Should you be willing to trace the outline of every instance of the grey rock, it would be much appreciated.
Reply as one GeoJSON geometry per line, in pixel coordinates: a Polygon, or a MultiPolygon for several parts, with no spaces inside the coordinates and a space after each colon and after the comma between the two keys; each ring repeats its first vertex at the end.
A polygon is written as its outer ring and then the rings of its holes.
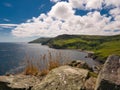
{"type": "Polygon", "coordinates": [[[79,68],[90,69],[90,68],[87,63],[81,60],[75,60],[69,63],[70,66],[79,68]]]}
{"type": "Polygon", "coordinates": [[[51,71],[50,72],[41,82],[41,83],[36,84],[32,89],[33,90],[82,90],[83,87],[86,79],[88,75],[88,70],[78,68],[67,66],[61,66],[61,67],[54,69],[51,71]]]}
{"type": "Polygon", "coordinates": [[[0,90],[31,90],[31,89],[34,85],[36,82],[40,82],[40,81],[37,77],[33,76],[19,75],[12,75],[8,76],[0,76],[0,90]]]}
{"type": "Polygon", "coordinates": [[[110,55],[105,63],[103,68],[100,73],[98,77],[96,86],[95,90],[120,90],[120,56],[115,55],[111,55],[111,57],[110,55]]]}
{"type": "Polygon", "coordinates": [[[91,58],[94,54],[94,52],[89,52],[91,51],[87,52],[88,54],[88,58],[91,58]]]}
{"type": "Polygon", "coordinates": [[[90,77],[90,78],[86,80],[85,84],[84,88],[85,86],[85,90],[94,90],[95,89],[96,79],[95,77],[90,77]]]}

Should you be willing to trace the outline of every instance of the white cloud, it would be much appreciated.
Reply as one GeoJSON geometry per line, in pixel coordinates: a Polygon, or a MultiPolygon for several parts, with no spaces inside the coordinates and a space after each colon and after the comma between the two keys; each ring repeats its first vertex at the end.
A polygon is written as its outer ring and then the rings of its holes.
{"type": "Polygon", "coordinates": [[[116,7],[118,8],[111,9],[109,13],[111,14],[115,21],[119,21],[120,23],[120,7],[116,7]]]}
{"type": "MultiPolygon", "coordinates": [[[[109,6],[110,4],[104,2],[107,2],[107,0],[95,0],[92,2],[89,1],[91,0],[80,0],[80,3],[78,2],[79,0],[69,0],[69,2],[59,2],[55,4],[47,14],[41,14],[41,15],[37,17],[33,17],[33,18],[26,21],[26,22],[19,25],[13,30],[12,29],[12,34],[18,37],[28,37],[37,36],[44,37],[42,36],[52,37],[63,34],[77,34],[98,35],[109,35],[120,34],[120,32],[114,32],[114,30],[120,30],[120,17],[119,13],[118,13],[120,9],[116,3],[112,3],[117,7],[113,9],[109,12],[112,16],[107,17],[109,16],[103,15],[101,15],[99,10],[97,9],[102,9],[103,8],[102,6],[103,2],[106,6],[105,7],[109,6]],[[89,13],[86,13],[88,14],[83,16],[77,15],[75,15],[75,11],[73,8],[79,8],[90,9],[96,9],[93,13],[93,11],[89,11],[89,13]],[[112,17],[116,20],[112,21],[111,20],[112,17]]],[[[109,0],[109,1],[113,2],[110,0],[109,0]]]]}
{"type": "Polygon", "coordinates": [[[89,0],[69,0],[69,2],[72,6],[73,8],[84,9],[88,9],[86,10],[93,9],[101,9],[102,7],[103,2],[104,4],[104,0],[91,0],[93,1],[89,0]]]}
{"type": "Polygon", "coordinates": [[[105,0],[105,2],[103,2],[107,5],[105,6],[109,6],[120,7],[120,0],[105,0]]]}
{"type": "Polygon", "coordinates": [[[55,20],[51,17],[46,15],[45,17],[43,14],[37,18],[33,18],[31,21],[30,19],[28,23],[28,20],[27,23],[23,23],[18,26],[18,27],[13,30],[12,29],[12,34],[18,37],[25,37],[40,36],[49,36],[53,37],[58,35],[62,33],[60,29],[61,28],[57,28],[62,24],[62,21],[58,20],[55,20]]]}
{"type": "Polygon", "coordinates": [[[52,2],[56,3],[62,1],[60,0],[49,0],[52,2]]]}
{"type": "Polygon", "coordinates": [[[0,28],[10,28],[17,27],[19,25],[17,24],[0,24],[0,28]]]}
{"type": "Polygon", "coordinates": [[[119,15],[120,15],[120,8],[115,8],[111,10],[110,11],[109,13],[114,16],[119,15]]]}
{"type": "Polygon", "coordinates": [[[116,15],[118,16],[115,16],[114,20],[115,18],[115,20],[120,22],[120,15],[116,15]]]}
{"type": "Polygon", "coordinates": [[[87,1],[85,0],[69,0],[69,2],[73,8],[84,9],[85,8],[84,3],[85,5],[87,1]]]}
{"type": "Polygon", "coordinates": [[[52,7],[51,11],[47,14],[49,14],[49,16],[61,19],[66,19],[74,15],[74,11],[69,3],[65,2],[60,2],[58,3],[52,7]]]}
{"type": "Polygon", "coordinates": [[[120,7],[120,0],[69,0],[69,2],[73,8],[82,9],[90,10],[91,9],[100,9],[110,7],[120,7]],[[104,8],[103,6],[104,4],[104,8]]]}
{"type": "Polygon", "coordinates": [[[87,0],[86,7],[86,9],[101,9],[102,7],[103,0],[94,0],[90,1],[92,0],[87,0]]]}
{"type": "Polygon", "coordinates": [[[80,17],[82,16],[75,16],[72,18],[70,19],[73,19],[68,21],[68,26],[66,23],[67,27],[69,33],[70,32],[69,34],[82,34],[97,35],[102,35],[107,33],[104,33],[103,27],[104,28],[106,24],[110,22],[110,17],[106,18],[108,17],[102,16],[101,16],[99,12],[95,11],[97,12],[92,12],[87,14],[87,15],[80,17]]]}
{"type": "Polygon", "coordinates": [[[113,32],[116,30],[120,30],[120,23],[119,24],[120,21],[114,21],[109,23],[107,23],[109,24],[104,27],[105,30],[110,30],[112,31],[108,33],[111,35],[120,34],[120,31],[118,32],[113,32]]]}

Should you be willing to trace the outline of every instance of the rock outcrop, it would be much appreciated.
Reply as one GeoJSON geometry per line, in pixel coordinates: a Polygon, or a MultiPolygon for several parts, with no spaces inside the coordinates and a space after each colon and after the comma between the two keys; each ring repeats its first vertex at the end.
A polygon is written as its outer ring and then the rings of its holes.
{"type": "Polygon", "coordinates": [[[40,79],[36,78],[38,77],[33,76],[19,75],[11,75],[9,76],[0,76],[0,90],[31,90],[31,89],[35,84],[36,82],[40,82],[40,79]]]}
{"type": "Polygon", "coordinates": [[[67,66],[61,66],[61,67],[54,69],[51,71],[50,72],[41,82],[41,83],[35,85],[32,89],[33,90],[81,90],[85,87],[83,87],[86,79],[88,75],[88,70],[78,68],[67,66]]]}
{"type": "Polygon", "coordinates": [[[99,75],[98,78],[95,90],[120,90],[120,56],[112,55],[110,56],[109,56],[107,60],[104,65],[104,66],[99,75]]]}
{"type": "Polygon", "coordinates": [[[91,69],[90,68],[87,63],[81,60],[75,60],[71,62],[67,65],[74,67],[87,69],[91,69]]]}

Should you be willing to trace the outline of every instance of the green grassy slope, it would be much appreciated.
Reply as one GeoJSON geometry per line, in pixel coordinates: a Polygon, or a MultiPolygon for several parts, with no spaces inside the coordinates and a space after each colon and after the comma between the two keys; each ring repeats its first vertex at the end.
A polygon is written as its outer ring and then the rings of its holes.
{"type": "Polygon", "coordinates": [[[46,44],[53,48],[62,49],[78,49],[85,50],[94,51],[95,53],[94,59],[95,58],[97,58],[97,60],[102,60],[104,61],[107,57],[108,55],[112,54],[116,54],[120,55],[120,35],[112,36],[97,36],[81,35],[62,35],[58,36],[54,38],[48,40],[44,40],[43,44],[46,44]]]}
{"type": "Polygon", "coordinates": [[[102,61],[100,60],[105,60],[109,55],[113,54],[120,55],[120,40],[116,41],[105,42],[97,47],[99,48],[94,50],[96,56],[100,56],[98,58],[98,60],[102,61]]]}
{"type": "Polygon", "coordinates": [[[28,43],[36,43],[47,44],[51,38],[39,38],[30,42],[28,43]]]}

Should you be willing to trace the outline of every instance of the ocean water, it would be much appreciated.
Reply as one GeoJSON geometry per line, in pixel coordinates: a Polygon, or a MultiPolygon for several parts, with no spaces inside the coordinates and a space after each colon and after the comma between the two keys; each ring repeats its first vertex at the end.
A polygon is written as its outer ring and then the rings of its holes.
{"type": "MultiPolygon", "coordinates": [[[[33,58],[37,58],[35,60],[41,59],[39,57],[46,54],[51,53],[51,55],[56,56],[54,55],[58,54],[56,55],[61,54],[62,60],[65,60],[67,58],[72,61],[73,60],[83,60],[87,62],[90,66],[92,66],[96,64],[96,62],[90,58],[85,58],[86,55],[87,57],[87,53],[83,52],[81,52],[73,50],[64,50],[52,49],[47,46],[44,46],[40,44],[36,44],[20,43],[0,43],[0,75],[2,75],[8,73],[12,73],[18,71],[23,68],[24,68],[25,57],[29,56],[29,57],[33,58]]],[[[43,65],[44,67],[44,62],[43,65]]]]}

